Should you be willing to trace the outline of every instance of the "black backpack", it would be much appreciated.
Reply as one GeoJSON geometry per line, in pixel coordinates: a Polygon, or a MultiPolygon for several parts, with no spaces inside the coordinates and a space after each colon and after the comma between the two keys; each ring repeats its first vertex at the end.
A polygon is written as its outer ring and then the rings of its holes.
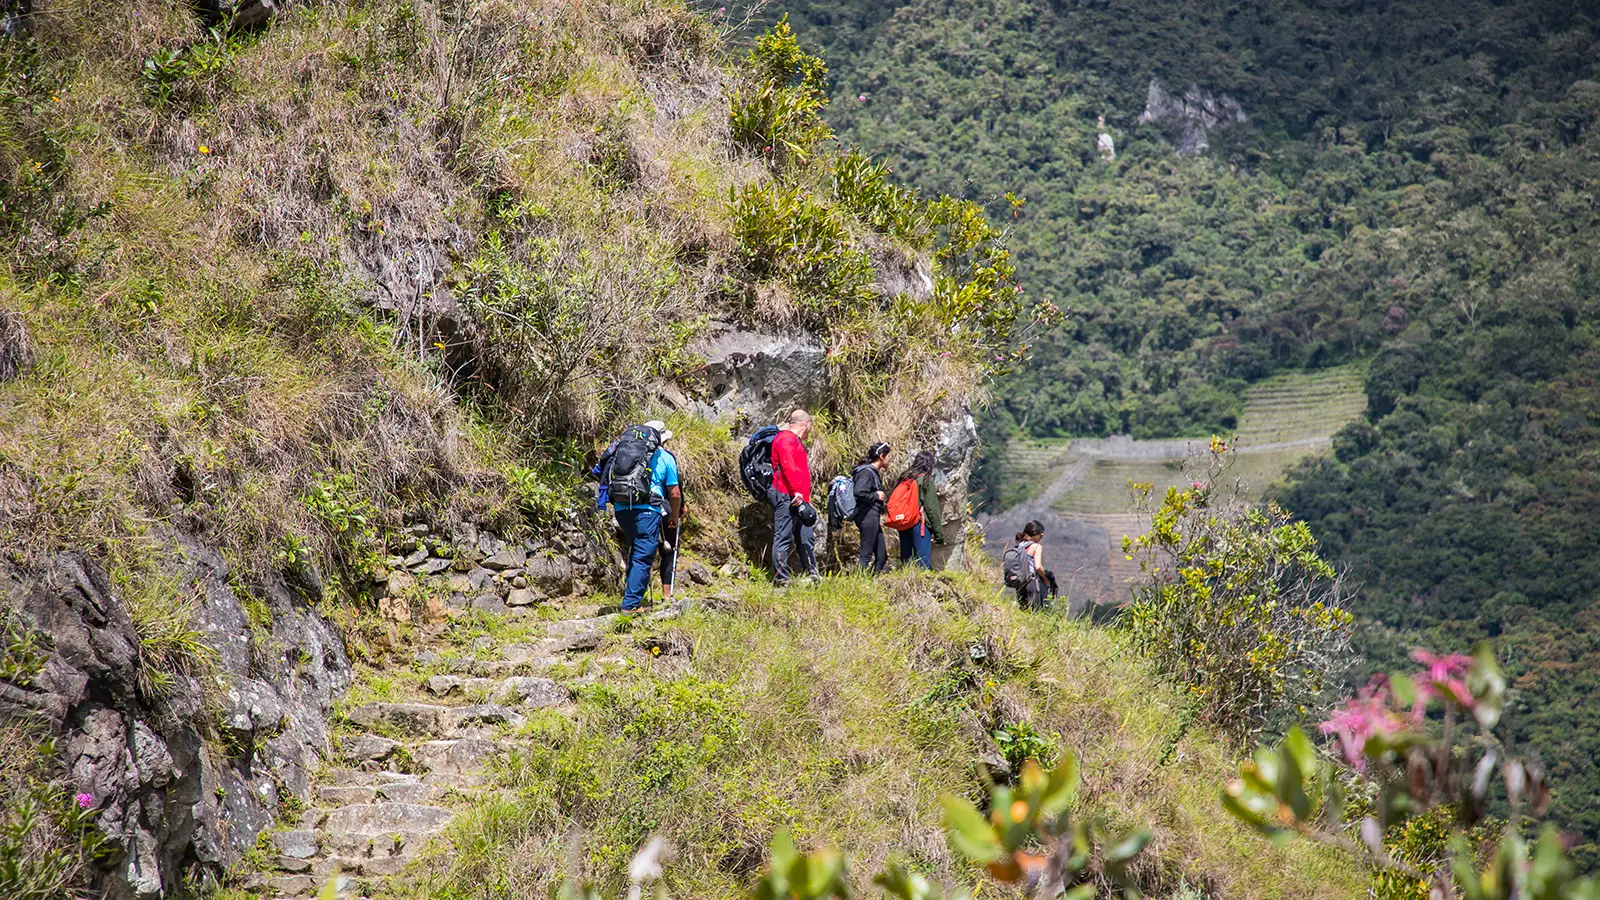
{"type": "Polygon", "coordinates": [[[660,432],[640,424],[627,427],[615,443],[601,478],[613,503],[631,504],[643,504],[651,502],[651,485],[652,481],[651,460],[661,445],[660,432]]]}
{"type": "Polygon", "coordinates": [[[1021,588],[1028,584],[1033,578],[1033,559],[1018,544],[1005,551],[1002,558],[1002,572],[1006,586],[1014,588],[1021,588]]]}
{"type": "Polygon", "coordinates": [[[758,429],[749,439],[739,458],[739,471],[742,483],[754,499],[768,502],[773,480],[774,468],[772,464],[772,445],[780,429],[775,424],[758,429]]]}

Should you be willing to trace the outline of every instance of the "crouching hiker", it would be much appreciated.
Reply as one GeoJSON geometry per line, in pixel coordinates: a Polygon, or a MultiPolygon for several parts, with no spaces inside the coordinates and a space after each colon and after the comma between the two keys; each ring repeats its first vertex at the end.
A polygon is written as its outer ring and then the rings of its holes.
{"type": "MultiPolygon", "coordinates": [[[[662,542],[663,525],[670,538],[674,559],[682,499],[676,458],[662,447],[662,443],[673,436],[663,421],[653,421],[635,426],[629,426],[600,460],[601,488],[612,504],[617,522],[630,547],[626,585],[621,606],[624,611],[636,610],[642,605],[648,588],[657,551],[662,542]]],[[[670,567],[663,565],[664,584],[671,583],[670,567]]]]}
{"type": "Polygon", "coordinates": [[[1038,609],[1042,607],[1044,594],[1044,572],[1042,540],[1044,527],[1037,521],[1028,521],[1022,531],[1016,534],[1014,546],[1005,551],[1002,558],[1002,570],[1005,584],[1015,589],[1019,606],[1025,609],[1038,609]]]}
{"type": "Polygon", "coordinates": [[[922,450],[914,456],[911,466],[898,479],[893,494],[902,496],[900,504],[906,510],[905,517],[915,506],[916,513],[909,526],[899,524],[892,512],[890,525],[898,529],[900,550],[899,557],[902,567],[914,558],[919,566],[928,570],[932,570],[932,546],[935,541],[943,546],[945,542],[942,526],[942,508],[936,489],[934,473],[935,457],[932,451],[922,450]]]}
{"type": "Polygon", "coordinates": [[[854,498],[854,513],[852,517],[860,532],[859,566],[862,570],[877,573],[885,572],[887,561],[886,545],[882,518],[884,514],[886,497],[883,490],[882,473],[887,470],[891,448],[888,443],[880,442],[872,445],[852,473],[852,491],[854,498]]]}

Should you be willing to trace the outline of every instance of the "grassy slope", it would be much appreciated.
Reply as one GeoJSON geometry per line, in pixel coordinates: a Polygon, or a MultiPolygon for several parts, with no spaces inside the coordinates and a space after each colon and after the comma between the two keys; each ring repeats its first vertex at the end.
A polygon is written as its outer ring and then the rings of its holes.
{"type": "Polygon", "coordinates": [[[1168,896],[1185,883],[1225,897],[1343,898],[1359,895],[1364,881],[1349,863],[1303,845],[1275,849],[1222,816],[1216,796],[1230,753],[1199,729],[1185,730],[1182,701],[1123,652],[1113,634],[1088,625],[1019,612],[981,577],[895,575],[881,579],[831,578],[816,587],[779,592],[750,584],[721,594],[714,604],[649,632],[617,634],[599,653],[631,659],[629,673],[584,688],[572,723],[554,715],[543,721],[548,749],[515,760],[500,776],[517,798],[478,809],[454,834],[461,851],[432,861],[415,883],[415,897],[534,896],[573,867],[615,888],[631,853],[653,833],[664,833],[680,848],[666,879],[673,896],[740,897],[774,830],[792,827],[802,844],[840,846],[862,885],[891,853],[950,882],[977,882],[975,871],[952,859],[939,830],[938,796],[978,790],[976,761],[990,731],[1026,722],[1058,747],[1076,749],[1085,761],[1084,805],[1116,826],[1148,822],[1158,834],[1142,876],[1154,896],[1168,896]]]}

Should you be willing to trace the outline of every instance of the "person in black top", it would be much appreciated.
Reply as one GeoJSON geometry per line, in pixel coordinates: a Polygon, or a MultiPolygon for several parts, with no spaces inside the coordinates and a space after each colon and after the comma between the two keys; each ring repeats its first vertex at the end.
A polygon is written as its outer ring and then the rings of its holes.
{"type": "Polygon", "coordinates": [[[887,563],[886,541],[883,532],[882,518],[885,510],[885,496],[882,483],[882,474],[887,468],[891,448],[888,443],[880,442],[873,445],[853,472],[853,488],[856,504],[854,520],[861,532],[859,562],[862,570],[877,573],[885,571],[887,563]]]}

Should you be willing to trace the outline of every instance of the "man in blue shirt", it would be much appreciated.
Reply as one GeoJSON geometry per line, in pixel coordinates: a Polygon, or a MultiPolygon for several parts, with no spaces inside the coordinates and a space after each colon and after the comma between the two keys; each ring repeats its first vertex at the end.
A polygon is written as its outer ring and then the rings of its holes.
{"type": "MultiPolygon", "coordinates": [[[[663,524],[667,533],[675,537],[679,522],[682,499],[679,474],[675,457],[663,447],[655,451],[650,460],[651,479],[649,503],[613,503],[616,519],[631,548],[626,586],[621,607],[624,611],[636,610],[642,605],[649,583],[656,554],[661,542],[663,524]]],[[[646,422],[644,427],[657,430],[663,443],[674,435],[661,420],[646,422]]],[[[664,567],[664,574],[670,583],[671,576],[664,567]]],[[[671,551],[675,559],[676,549],[675,543],[671,551]]]]}

